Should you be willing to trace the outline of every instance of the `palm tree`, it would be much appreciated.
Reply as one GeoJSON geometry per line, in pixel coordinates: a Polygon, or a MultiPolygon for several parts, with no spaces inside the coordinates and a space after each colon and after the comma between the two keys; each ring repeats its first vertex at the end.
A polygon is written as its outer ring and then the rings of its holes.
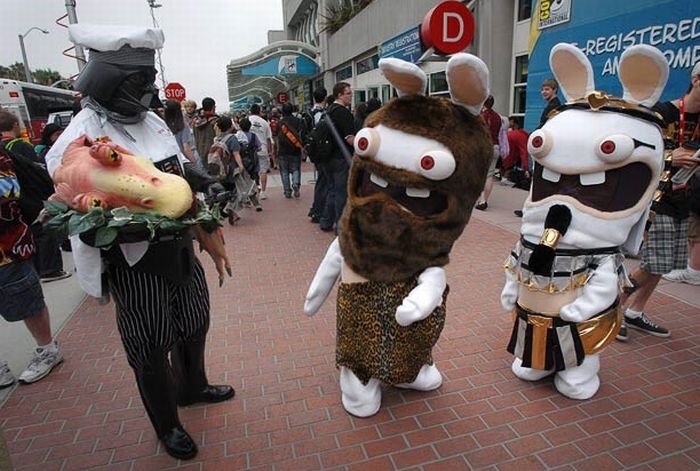
{"type": "Polygon", "coordinates": [[[36,69],[32,74],[35,83],[48,86],[54,83],[63,79],[63,78],[59,72],[54,70],[48,69],[36,69]]]}

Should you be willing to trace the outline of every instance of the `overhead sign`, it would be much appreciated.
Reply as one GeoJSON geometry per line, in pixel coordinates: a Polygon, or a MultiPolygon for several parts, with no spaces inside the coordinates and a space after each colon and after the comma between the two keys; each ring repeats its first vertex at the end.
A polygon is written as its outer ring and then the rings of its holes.
{"type": "Polygon", "coordinates": [[[454,0],[448,0],[439,4],[430,10],[424,18],[420,28],[421,39],[426,47],[432,47],[436,52],[446,55],[460,52],[467,48],[474,38],[475,29],[473,16],[470,10],[464,3],[454,0]]]}
{"type": "Polygon", "coordinates": [[[581,49],[591,62],[594,72],[596,89],[621,97],[623,93],[618,77],[619,60],[625,49],[636,44],[648,44],[661,50],[670,65],[668,82],[661,97],[662,101],[676,99],[685,93],[690,83],[690,72],[694,64],[700,61],[700,12],[697,2],[685,0],[640,0],[633,2],[598,0],[570,0],[572,12],[569,22],[539,30],[535,19],[541,17],[541,8],[551,0],[536,0],[533,6],[533,24],[531,30],[527,88],[525,129],[532,130],[538,125],[540,113],[546,104],[540,95],[540,86],[543,80],[553,76],[549,66],[549,55],[553,46],[560,42],[572,43],[581,49]]]}
{"type": "Polygon", "coordinates": [[[171,100],[175,100],[181,103],[186,97],[186,92],[184,87],[179,83],[175,82],[171,82],[166,86],[164,90],[166,99],[171,100]]]}
{"type": "Polygon", "coordinates": [[[312,76],[318,74],[319,68],[316,62],[305,56],[297,54],[285,54],[272,57],[265,61],[245,67],[241,70],[241,74],[245,76],[266,76],[289,75],[312,76]]]}
{"type": "Polygon", "coordinates": [[[379,48],[379,57],[384,58],[395,57],[409,62],[416,63],[423,53],[421,42],[419,27],[416,26],[382,43],[379,48]]]}
{"type": "Polygon", "coordinates": [[[281,104],[284,104],[288,102],[289,101],[289,97],[287,93],[285,92],[279,92],[276,97],[276,101],[281,104]]]}
{"type": "Polygon", "coordinates": [[[541,3],[538,17],[536,18],[539,31],[540,30],[560,24],[568,22],[570,20],[571,8],[571,0],[543,0],[541,3]]]}

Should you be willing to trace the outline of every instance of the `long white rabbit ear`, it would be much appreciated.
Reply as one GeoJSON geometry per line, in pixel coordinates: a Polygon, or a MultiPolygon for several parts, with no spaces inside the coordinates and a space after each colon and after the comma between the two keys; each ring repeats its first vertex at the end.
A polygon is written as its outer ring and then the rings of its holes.
{"type": "Polygon", "coordinates": [[[446,77],[451,98],[454,104],[464,107],[473,115],[478,115],[481,111],[484,101],[488,98],[490,92],[489,87],[489,72],[485,63],[480,59],[473,55],[465,53],[457,53],[450,58],[447,64],[446,71],[446,77]]]}
{"type": "Polygon", "coordinates": [[[550,66],[553,72],[561,90],[565,97],[567,102],[583,98],[595,90],[594,77],[592,67],[589,60],[583,52],[575,46],[567,43],[559,43],[554,46],[550,52],[550,66]]]}
{"type": "Polygon", "coordinates": [[[424,95],[427,84],[427,76],[419,67],[412,63],[394,58],[380,59],[378,64],[382,73],[386,78],[396,89],[399,97],[407,95],[424,95]]]}
{"type": "Polygon", "coordinates": [[[665,87],[669,73],[669,66],[662,52],[653,46],[639,44],[630,47],[623,52],[619,65],[619,77],[624,90],[623,99],[630,102],[648,106],[652,106],[657,102],[665,87]]]}

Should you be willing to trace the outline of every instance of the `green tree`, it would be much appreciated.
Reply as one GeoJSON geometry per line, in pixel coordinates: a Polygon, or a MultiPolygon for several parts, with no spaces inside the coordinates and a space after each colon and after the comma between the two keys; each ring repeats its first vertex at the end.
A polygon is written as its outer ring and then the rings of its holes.
{"type": "Polygon", "coordinates": [[[23,63],[17,62],[6,67],[4,66],[0,66],[0,77],[9,79],[14,80],[18,80],[22,81],[26,79],[25,75],[23,63]]]}
{"type": "MultiPolygon", "coordinates": [[[[35,83],[42,85],[49,86],[64,79],[64,82],[57,83],[57,87],[65,89],[72,89],[72,87],[65,77],[64,77],[57,71],[48,68],[46,69],[36,69],[31,73],[35,83]]],[[[4,66],[0,65],[0,78],[5,78],[13,80],[25,81],[26,79],[23,63],[17,62],[8,66],[4,66]]]]}
{"type": "MultiPolygon", "coordinates": [[[[54,83],[64,79],[59,72],[54,70],[48,69],[37,69],[33,71],[32,75],[35,83],[43,85],[49,86],[54,83]]],[[[62,83],[58,85],[64,85],[62,83]]]]}

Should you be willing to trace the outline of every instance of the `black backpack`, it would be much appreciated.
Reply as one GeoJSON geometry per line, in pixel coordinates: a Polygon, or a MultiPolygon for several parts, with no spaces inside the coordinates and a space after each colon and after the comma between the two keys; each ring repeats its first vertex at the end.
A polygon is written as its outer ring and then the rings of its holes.
{"type": "Polygon", "coordinates": [[[330,116],[324,112],[321,117],[317,125],[307,134],[304,146],[306,153],[313,163],[322,163],[330,160],[334,154],[335,146],[332,134],[326,121],[330,116]]]}
{"type": "Polygon", "coordinates": [[[239,153],[245,169],[252,178],[257,177],[259,166],[257,154],[257,150],[259,143],[257,137],[254,133],[250,132],[246,134],[246,139],[239,138],[238,133],[237,136],[239,147],[239,153]]]}
{"type": "Polygon", "coordinates": [[[303,125],[303,133],[302,138],[305,144],[308,139],[308,136],[315,126],[315,118],[318,113],[323,113],[323,109],[316,108],[306,112],[302,115],[303,125]]]}
{"type": "Polygon", "coordinates": [[[44,202],[54,193],[54,187],[53,182],[47,170],[40,164],[32,160],[23,154],[12,152],[12,147],[17,143],[18,139],[16,139],[3,144],[3,146],[10,157],[13,163],[14,170],[20,186],[21,196],[19,202],[20,208],[27,222],[31,224],[35,221],[43,207],[44,202]]]}

